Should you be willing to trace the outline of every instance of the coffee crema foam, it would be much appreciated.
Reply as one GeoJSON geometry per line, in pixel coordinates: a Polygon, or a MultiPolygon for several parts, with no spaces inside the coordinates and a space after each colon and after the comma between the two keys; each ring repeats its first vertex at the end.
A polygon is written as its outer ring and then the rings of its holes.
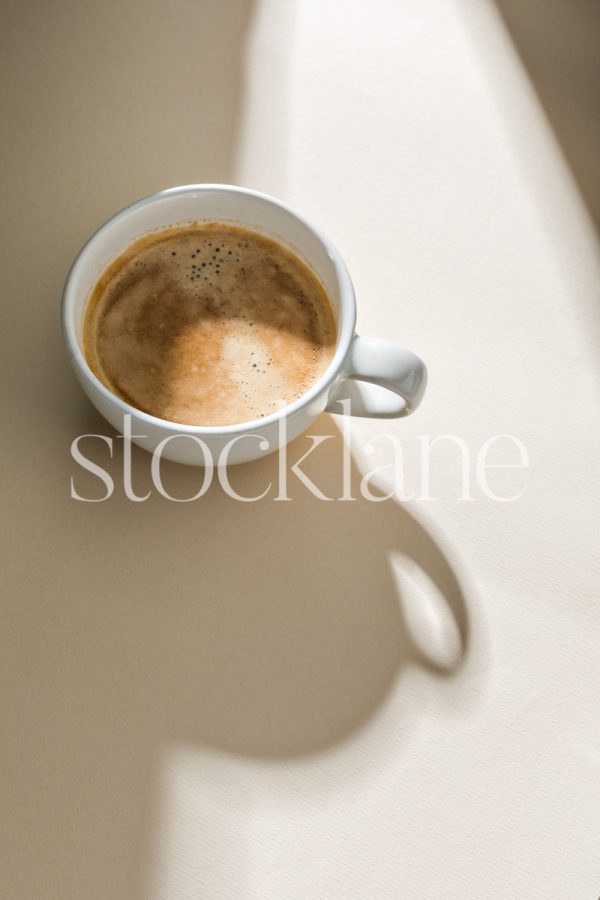
{"type": "Polygon", "coordinates": [[[327,368],[335,350],[336,326],[329,298],[316,275],[298,257],[277,242],[253,231],[224,223],[210,222],[167,228],[136,240],[103,273],[88,299],[84,327],[84,349],[89,366],[107,388],[137,409],[178,424],[217,426],[241,423],[272,414],[302,396],[327,368]]]}

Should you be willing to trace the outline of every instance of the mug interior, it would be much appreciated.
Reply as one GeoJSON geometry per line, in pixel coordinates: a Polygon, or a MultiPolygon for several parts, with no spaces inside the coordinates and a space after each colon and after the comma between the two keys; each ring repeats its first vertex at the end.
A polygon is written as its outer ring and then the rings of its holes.
{"type": "Polygon", "coordinates": [[[93,381],[98,381],[88,365],[83,352],[83,330],[86,302],[94,285],[107,266],[136,239],[154,230],[189,222],[219,220],[257,230],[282,242],[307,262],[322,282],[331,301],[337,326],[336,350],[332,361],[321,377],[293,407],[319,391],[327,380],[331,382],[341,367],[354,333],[355,321],[354,293],[349,274],[336,248],[301,216],[285,204],[264,194],[232,186],[208,185],[193,185],[169,189],[143,199],[126,208],[112,218],[91,237],[78,256],[68,277],[63,300],[63,325],[69,350],[75,361],[93,381]]]}

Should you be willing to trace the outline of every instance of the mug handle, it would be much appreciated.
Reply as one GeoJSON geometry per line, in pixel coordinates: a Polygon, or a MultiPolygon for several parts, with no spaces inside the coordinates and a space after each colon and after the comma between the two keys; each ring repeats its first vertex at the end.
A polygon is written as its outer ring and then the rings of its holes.
{"type": "Polygon", "coordinates": [[[427,370],[421,359],[410,351],[388,341],[354,335],[339,378],[330,391],[326,411],[339,414],[346,411],[340,405],[341,400],[350,400],[350,411],[352,415],[365,417],[388,418],[404,417],[410,414],[418,407],[424,394],[427,382],[427,370]]]}

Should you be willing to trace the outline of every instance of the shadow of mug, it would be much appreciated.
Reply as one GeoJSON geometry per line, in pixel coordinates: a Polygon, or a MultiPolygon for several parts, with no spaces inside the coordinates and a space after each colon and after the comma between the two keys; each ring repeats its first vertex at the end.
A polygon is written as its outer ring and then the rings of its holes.
{"type": "MultiPolygon", "coordinates": [[[[106,559],[116,523],[134,564],[133,577],[123,591],[115,590],[104,599],[102,615],[119,624],[112,634],[104,627],[113,663],[110,679],[121,696],[131,690],[131,699],[156,739],[182,740],[252,757],[293,757],[315,752],[345,738],[366,722],[408,665],[424,666],[440,677],[448,677],[462,664],[469,646],[469,617],[461,585],[440,546],[414,516],[394,500],[368,501],[357,490],[358,469],[352,463],[353,501],[324,500],[314,496],[289,469],[311,446],[305,435],[288,446],[288,500],[277,502],[278,455],[228,470],[232,488],[243,497],[256,497],[272,484],[269,494],[255,502],[240,502],[228,496],[216,482],[201,499],[187,503],[167,501],[153,490],[149,500],[137,504],[125,498],[121,489],[95,509],[94,539],[98,559],[106,559]],[[404,588],[416,571],[426,588],[415,596],[404,588]],[[136,676],[131,680],[134,653],[136,676]]],[[[342,439],[330,416],[322,415],[311,430],[327,438],[301,467],[327,497],[341,496],[342,439]]],[[[162,482],[171,497],[188,498],[197,493],[203,471],[164,461],[161,466],[162,482]]],[[[150,456],[133,447],[134,489],[142,496],[152,487],[148,477],[150,456]]],[[[89,505],[72,503],[74,514],[83,521],[89,505]]],[[[106,455],[97,447],[97,462],[106,455]]],[[[110,691],[97,701],[105,704],[110,691]]]]}

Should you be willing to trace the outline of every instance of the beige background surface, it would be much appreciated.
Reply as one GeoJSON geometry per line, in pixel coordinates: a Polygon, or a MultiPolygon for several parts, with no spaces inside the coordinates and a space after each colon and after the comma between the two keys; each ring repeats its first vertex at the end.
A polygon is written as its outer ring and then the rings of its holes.
{"type": "MultiPolygon", "coordinates": [[[[600,894],[599,604],[598,247],[591,216],[597,216],[597,92],[589,35],[598,24],[593,3],[500,2],[501,11],[487,0],[350,0],[342,7],[327,0],[132,3],[4,2],[0,48],[3,314],[2,671],[2,896],[16,900],[377,898],[476,900],[595,898],[600,894]],[[70,262],[88,235],[118,208],[161,187],[199,181],[232,181],[272,192],[298,206],[332,237],[346,258],[358,289],[360,331],[403,342],[428,360],[432,381],[424,407],[409,421],[353,423],[353,477],[391,461],[386,432],[403,440],[408,488],[419,483],[419,438],[454,433],[475,453],[493,434],[515,433],[529,450],[530,469],[496,472],[495,490],[525,494],[513,503],[495,503],[473,484],[473,501],[459,501],[461,469],[451,440],[433,449],[431,501],[323,503],[295,483],[292,503],[235,503],[216,488],[198,503],[128,502],[119,484],[120,449],[112,462],[100,444],[89,449],[118,483],[107,503],[78,503],[69,497],[70,477],[91,497],[99,486],[70,460],[69,443],[80,433],[112,433],[82,396],[63,353],[58,322],[60,294],[70,262]]],[[[325,491],[340,489],[340,421],[324,416],[315,431],[333,436],[305,467],[325,491]]],[[[231,480],[250,496],[275,477],[276,459],[238,469],[231,480]]],[[[165,464],[164,483],[181,498],[194,492],[198,473],[165,464]]],[[[141,452],[134,457],[135,488],[148,486],[148,458],[141,452]]],[[[289,451],[294,460],[309,447],[303,437],[289,451]]],[[[382,492],[392,483],[389,468],[377,478],[382,492]]]]}

